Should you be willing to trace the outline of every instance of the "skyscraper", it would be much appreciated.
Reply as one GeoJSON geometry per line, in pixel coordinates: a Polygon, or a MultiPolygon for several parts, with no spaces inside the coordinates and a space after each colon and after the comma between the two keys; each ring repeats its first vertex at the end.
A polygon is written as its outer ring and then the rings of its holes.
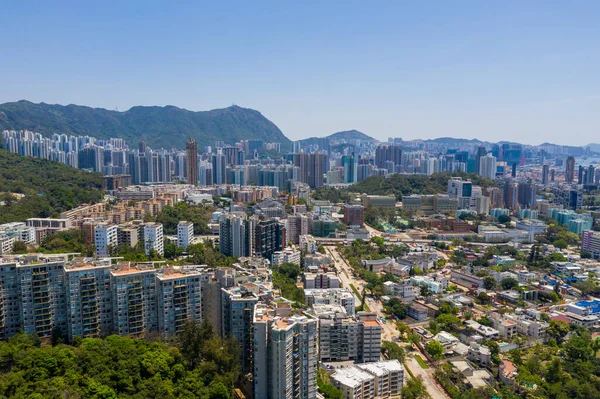
{"type": "Polygon", "coordinates": [[[348,184],[357,183],[357,161],[354,155],[350,155],[342,157],[342,162],[344,178],[344,183],[348,184]]]}
{"type": "Polygon", "coordinates": [[[198,159],[197,144],[192,137],[186,144],[186,173],[187,183],[193,185],[198,185],[199,178],[198,177],[198,159]]]}
{"type": "Polygon", "coordinates": [[[575,170],[575,160],[574,156],[570,156],[566,158],[565,169],[565,181],[568,183],[572,183],[574,182],[575,170]]]}
{"type": "Polygon", "coordinates": [[[213,184],[221,185],[226,183],[226,160],[224,155],[220,151],[216,154],[213,154],[212,159],[213,184]]]}

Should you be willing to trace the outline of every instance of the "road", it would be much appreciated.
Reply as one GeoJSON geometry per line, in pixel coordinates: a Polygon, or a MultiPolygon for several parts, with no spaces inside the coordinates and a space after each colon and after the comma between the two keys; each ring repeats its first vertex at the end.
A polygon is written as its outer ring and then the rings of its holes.
{"type": "MultiPolygon", "coordinates": [[[[364,281],[353,277],[352,268],[341,255],[336,246],[325,246],[326,251],[333,259],[341,281],[344,287],[350,288],[350,284],[354,285],[361,294],[363,291],[364,281]]],[[[413,356],[408,356],[405,364],[415,376],[422,376],[426,389],[433,399],[447,399],[449,398],[445,393],[442,388],[437,385],[431,374],[436,370],[433,367],[426,370],[422,369],[413,356]]],[[[382,340],[391,341],[399,335],[394,321],[390,321],[382,324],[382,340]]],[[[366,302],[371,311],[375,312],[380,319],[387,317],[383,311],[383,305],[381,301],[368,297],[366,302]]],[[[361,302],[354,292],[357,303],[361,302]]],[[[418,353],[415,349],[414,353],[418,353]]]]}
{"type": "MultiPolygon", "coordinates": [[[[437,385],[432,375],[431,374],[436,370],[433,368],[423,369],[415,359],[414,356],[406,356],[405,366],[408,367],[415,377],[420,376],[422,377],[425,386],[432,399],[447,399],[449,398],[445,393],[442,388],[437,385]]],[[[414,353],[418,353],[416,350],[414,353]]],[[[404,378],[407,378],[406,374],[404,378]]]]}

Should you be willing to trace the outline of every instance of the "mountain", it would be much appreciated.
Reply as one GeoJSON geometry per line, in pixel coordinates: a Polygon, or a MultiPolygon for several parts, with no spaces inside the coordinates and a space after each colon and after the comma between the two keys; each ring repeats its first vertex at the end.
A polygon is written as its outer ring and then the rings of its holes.
{"type": "Polygon", "coordinates": [[[375,139],[359,131],[355,130],[351,130],[347,131],[343,131],[332,134],[326,137],[332,140],[358,140],[356,139],[362,140],[375,141],[375,139]]]}
{"type": "Polygon", "coordinates": [[[230,145],[241,140],[260,139],[266,142],[280,142],[285,149],[289,146],[289,140],[278,127],[256,110],[233,106],[227,108],[195,112],[173,106],[137,106],[122,112],[76,105],[54,105],[42,103],[37,104],[27,101],[9,103],[0,104],[0,130],[29,130],[38,132],[45,136],[50,136],[55,133],[92,136],[100,139],[115,138],[124,138],[130,145],[135,146],[143,139],[151,148],[185,148],[185,142],[192,136],[198,143],[200,148],[205,145],[214,145],[215,141],[221,140],[230,145]]]}
{"type": "Polygon", "coordinates": [[[26,156],[22,156],[0,149],[0,224],[15,221],[23,221],[28,218],[35,217],[56,217],[59,213],[84,203],[100,201],[104,195],[101,189],[101,175],[97,173],[92,173],[77,169],[71,166],[54,161],[26,156]],[[20,194],[16,196],[12,194],[20,194]]]}
{"type": "Polygon", "coordinates": [[[359,131],[355,130],[350,130],[348,131],[343,131],[335,133],[325,137],[312,137],[300,140],[303,145],[318,145],[320,139],[326,139],[338,141],[343,140],[350,140],[357,139],[364,140],[375,141],[375,139],[359,131]]]}
{"type": "Polygon", "coordinates": [[[596,143],[591,143],[583,147],[589,147],[591,152],[599,152],[600,154],[600,144],[596,143]]]}

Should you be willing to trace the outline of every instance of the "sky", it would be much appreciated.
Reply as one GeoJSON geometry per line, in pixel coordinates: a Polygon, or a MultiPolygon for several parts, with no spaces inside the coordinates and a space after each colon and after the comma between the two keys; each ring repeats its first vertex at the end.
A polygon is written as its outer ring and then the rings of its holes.
{"type": "Polygon", "coordinates": [[[392,136],[407,139],[446,137],[476,138],[489,141],[508,140],[531,144],[546,142],[575,145],[599,142],[600,108],[600,2],[596,1],[367,1],[210,1],[19,1],[7,1],[2,7],[0,51],[0,103],[24,99],[55,104],[77,104],[123,111],[137,105],[173,105],[196,111],[237,105],[259,110],[293,140],[355,128],[382,141],[392,136]]]}

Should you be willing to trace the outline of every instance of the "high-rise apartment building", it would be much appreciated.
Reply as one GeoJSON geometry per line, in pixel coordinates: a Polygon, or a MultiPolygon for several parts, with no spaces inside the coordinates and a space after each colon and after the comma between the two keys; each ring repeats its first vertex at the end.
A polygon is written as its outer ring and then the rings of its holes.
{"type": "Polygon", "coordinates": [[[317,367],[317,320],[309,316],[292,314],[291,305],[287,303],[281,303],[274,307],[264,304],[257,305],[254,310],[254,330],[253,367],[254,397],[266,399],[312,399],[316,397],[317,391],[316,381],[317,367]]]}
{"type": "Polygon", "coordinates": [[[186,144],[186,175],[187,183],[193,185],[198,185],[199,180],[198,169],[198,158],[197,143],[192,137],[186,144]]]}
{"type": "Polygon", "coordinates": [[[110,278],[110,263],[97,265],[86,263],[76,263],[64,268],[67,317],[67,332],[69,339],[78,336],[83,338],[105,336],[111,333],[113,324],[110,278]]]}
{"type": "Polygon", "coordinates": [[[156,251],[160,256],[164,255],[163,225],[158,223],[149,222],[151,223],[145,223],[143,228],[144,246],[145,251],[146,255],[150,255],[152,250],[156,251]]]}
{"type": "Polygon", "coordinates": [[[302,214],[288,216],[286,220],[286,240],[295,244],[300,244],[300,236],[308,234],[309,224],[309,220],[307,216],[302,214]]]}
{"type": "Polygon", "coordinates": [[[273,253],[277,251],[281,251],[285,246],[286,240],[286,234],[285,227],[275,219],[271,219],[267,220],[261,220],[255,224],[253,250],[254,256],[259,256],[268,259],[272,259],[273,253]]]}
{"type": "Polygon", "coordinates": [[[220,251],[223,255],[234,257],[247,256],[251,256],[253,247],[254,220],[249,220],[244,213],[231,213],[221,215],[219,222],[219,239],[220,251]]]}
{"type": "Polygon", "coordinates": [[[327,156],[324,154],[315,152],[310,154],[306,153],[292,154],[292,158],[293,164],[299,168],[298,175],[298,180],[303,183],[307,183],[312,189],[322,187],[326,170],[326,160],[327,156]]]}
{"type": "Polygon", "coordinates": [[[19,281],[18,298],[3,298],[7,300],[20,300],[20,326],[25,333],[37,335],[39,337],[50,337],[53,330],[58,329],[67,332],[67,315],[64,262],[48,262],[50,263],[20,265],[16,267],[19,281]]]}
{"type": "Polygon", "coordinates": [[[575,174],[575,157],[573,156],[568,156],[565,162],[565,181],[568,183],[572,183],[574,182],[575,174]]]}
{"type": "Polygon", "coordinates": [[[112,296],[112,307],[113,331],[120,335],[127,335],[140,338],[159,331],[158,320],[156,282],[157,270],[151,264],[131,266],[129,262],[124,262],[111,270],[112,296]]]}
{"type": "Polygon", "coordinates": [[[478,171],[479,175],[489,179],[495,179],[496,175],[496,157],[490,154],[488,154],[479,158],[479,167],[478,171]]]}
{"type": "Polygon", "coordinates": [[[194,223],[187,221],[179,221],[177,229],[177,246],[181,247],[185,249],[190,245],[194,236],[194,223]]]}
{"type": "Polygon", "coordinates": [[[258,302],[257,296],[241,287],[233,287],[231,288],[221,288],[221,336],[224,337],[234,338],[239,343],[240,351],[240,359],[242,366],[242,371],[249,372],[252,370],[253,346],[254,345],[252,332],[253,328],[253,314],[255,306],[258,302]]]}
{"type": "Polygon", "coordinates": [[[543,185],[547,185],[549,182],[549,172],[550,170],[549,165],[543,165],[542,170],[542,177],[541,181],[543,185]]]}
{"type": "Polygon", "coordinates": [[[118,231],[117,225],[106,223],[100,223],[95,227],[94,232],[94,242],[96,253],[96,258],[106,257],[110,255],[111,249],[115,249],[118,245],[118,231]]]}
{"type": "Polygon", "coordinates": [[[21,330],[29,334],[34,334],[41,338],[50,338],[54,332],[60,331],[71,340],[77,337],[94,337],[114,334],[153,338],[170,338],[179,332],[186,320],[201,321],[202,303],[201,288],[206,276],[201,269],[195,266],[155,269],[151,263],[132,266],[129,262],[121,262],[114,267],[107,261],[88,262],[85,258],[77,258],[70,262],[61,261],[28,264],[10,263],[0,264],[0,292],[1,296],[0,317],[0,337],[6,340],[21,330]]]}
{"type": "Polygon", "coordinates": [[[194,268],[184,268],[180,269],[165,269],[157,274],[158,327],[162,338],[172,338],[183,331],[186,321],[193,321],[200,322],[202,317],[201,307],[201,273],[194,268]]]}
{"type": "Polygon", "coordinates": [[[394,170],[390,171],[390,173],[395,173],[395,166],[402,164],[402,148],[396,145],[390,146],[381,145],[376,148],[375,153],[375,166],[378,168],[386,168],[386,163],[391,161],[394,166],[394,170]]]}

